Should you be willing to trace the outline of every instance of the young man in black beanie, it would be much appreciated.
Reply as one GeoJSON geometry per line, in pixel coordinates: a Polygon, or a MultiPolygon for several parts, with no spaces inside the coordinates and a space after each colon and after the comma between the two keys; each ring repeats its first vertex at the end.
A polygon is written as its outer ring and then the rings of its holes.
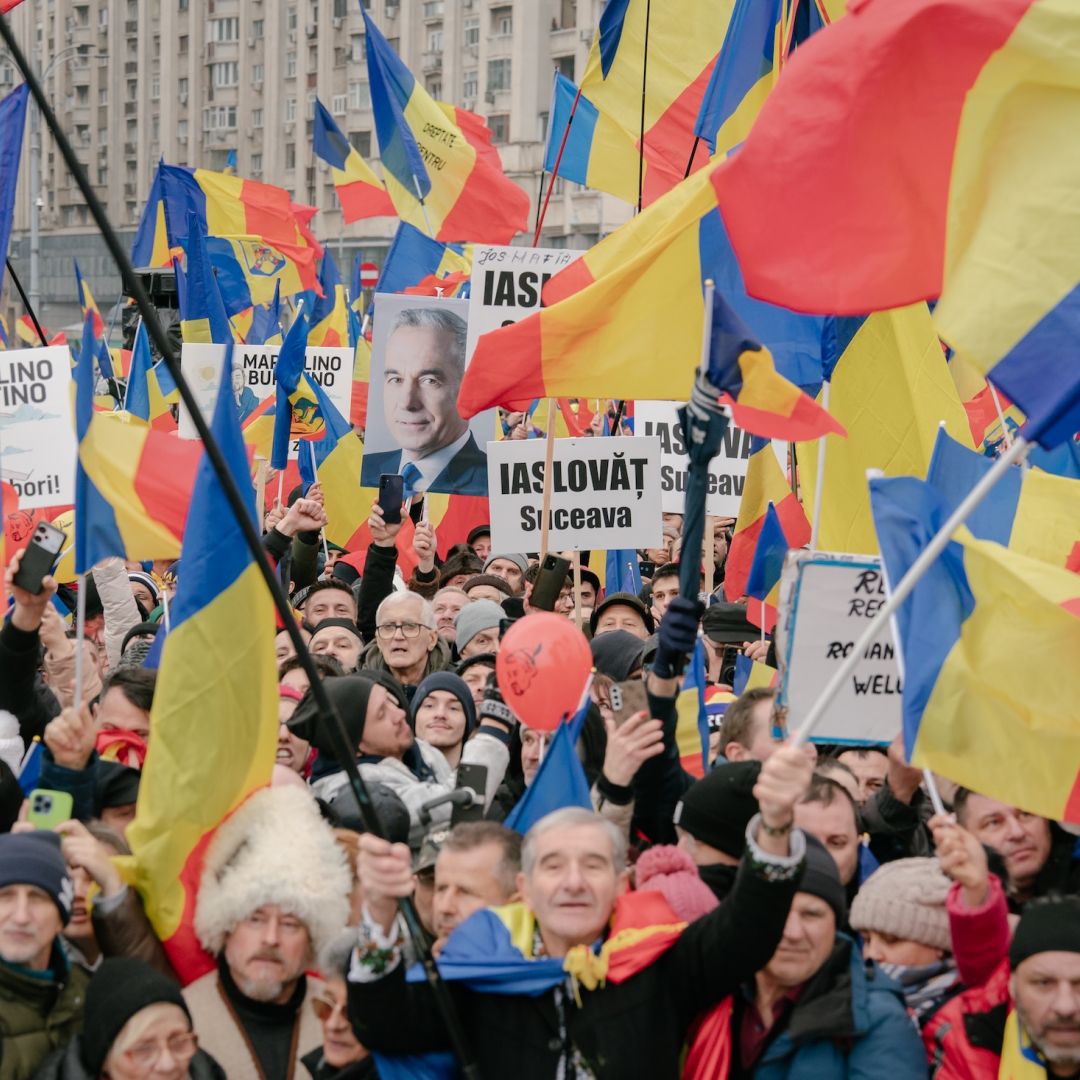
{"type": "Polygon", "coordinates": [[[20,1080],[31,1077],[51,1051],[67,1043],[81,1028],[88,975],[69,964],[57,938],[70,918],[75,889],[60,850],[60,838],[52,831],[0,834],[0,1075],[6,1080],[20,1080]]]}

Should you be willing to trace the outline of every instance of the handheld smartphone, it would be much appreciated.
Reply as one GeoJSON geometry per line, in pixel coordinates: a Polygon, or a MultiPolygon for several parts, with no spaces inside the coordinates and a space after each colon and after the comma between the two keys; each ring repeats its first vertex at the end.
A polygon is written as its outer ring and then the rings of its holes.
{"type": "Polygon", "coordinates": [[[71,818],[73,809],[73,797],[71,793],[54,789],[34,788],[28,798],[27,821],[37,829],[50,830],[71,818]]]}
{"type": "Polygon", "coordinates": [[[635,714],[648,709],[647,693],[644,681],[640,679],[632,679],[616,683],[611,686],[609,693],[614,722],[617,727],[621,726],[635,714]]]}
{"type": "Polygon", "coordinates": [[[66,536],[65,531],[45,522],[39,522],[35,528],[34,533],[24,552],[18,571],[14,578],[14,585],[32,594],[41,593],[43,578],[51,574],[58,561],[66,536]]]}
{"type": "Polygon", "coordinates": [[[378,503],[383,512],[383,521],[388,524],[397,524],[401,522],[401,507],[404,500],[404,480],[400,474],[381,474],[379,481],[378,503]]]}
{"type": "Polygon", "coordinates": [[[656,565],[654,561],[644,559],[639,562],[639,572],[642,578],[651,579],[656,569],[656,565]]]}
{"type": "Polygon", "coordinates": [[[548,611],[553,611],[571,567],[569,560],[553,554],[548,554],[543,561],[540,570],[529,597],[530,608],[548,611]]]}
{"type": "Polygon", "coordinates": [[[454,803],[451,817],[452,825],[464,821],[478,821],[483,819],[485,794],[488,771],[487,766],[480,764],[462,763],[458,765],[456,786],[458,789],[469,788],[474,794],[473,805],[466,807],[454,803]]]}

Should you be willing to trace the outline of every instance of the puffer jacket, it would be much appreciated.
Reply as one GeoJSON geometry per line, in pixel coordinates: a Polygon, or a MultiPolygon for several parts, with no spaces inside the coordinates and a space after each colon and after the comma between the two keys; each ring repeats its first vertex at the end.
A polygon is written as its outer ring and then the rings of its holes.
{"type": "Polygon", "coordinates": [[[54,946],[50,977],[45,973],[37,974],[0,962],[0,1080],[30,1080],[51,1052],[65,1045],[81,1030],[88,977],[81,969],[71,967],[58,946],[54,946]]]}

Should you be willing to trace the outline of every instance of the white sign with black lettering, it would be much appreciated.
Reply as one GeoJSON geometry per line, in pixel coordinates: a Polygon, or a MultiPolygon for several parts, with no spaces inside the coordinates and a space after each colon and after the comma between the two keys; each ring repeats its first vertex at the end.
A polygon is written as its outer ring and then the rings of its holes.
{"type": "MultiPolygon", "coordinates": [[[[660,477],[662,509],[665,513],[683,513],[689,466],[682,425],[678,418],[678,403],[665,401],[639,401],[634,402],[635,434],[659,437],[661,445],[660,477]]],[[[751,435],[730,423],[725,431],[720,453],[710,461],[705,513],[720,517],[737,518],[751,452],[751,435]]]]}
{"type": "Polygon", "coordinates": [[[478,339],[481,334],[520,320],[541,307],[541,291],[548,280],[580,257],[584,252],[574,250],[484,245],[474,247],[470,294],[466,356],[471,357],[478,339]]]}
{"type": "Polygon", "coordinates": [[[65,345],[39,348],[0,351],[0,479],[11,484],[17,493],[19,509],[24,510],[74,503],[75,466],[77,447],[71,408],[71,352],[65,345]]]}
{"type": "MultiPolygon", "coordinates": [[[[553,551],[657,547],[662,540],[659,481],[660,444],[658,438],[620,437],[608,438],[555,439],[553,462],[548,547],[553,551]]],[[[546,439],[493,441],[487,445],[492,551],[538,552],[541,541],[546,439]]]]}
{"type": "MultiPolygon", "coordinates": [[[[233,352],[232,388],[242,426],[252,417],[266,399],[276,394],[274,371],[280,347],[235,345],[233,352]]],[[[350,416],[353,366],[353,350],[346,348],[309,346],[305,356],[305,370],[325,391],[329,399],[346,419],[350,416]]],[[[185,343],[182,347],[181,364],[205,419],[210,423],[226,349],[223,345],[185,343]]],[[[181,403],[179,425],[180,438],[197,439],[197,432],[189,414],[181,403]]],[[[290,458],[297,458],[298,444],[295,439],[290,448],[290,458]]]]}
{"type": "MultiPolygon", "coordinates": [[[[887,598],[879,560],[862,555],[812,553],[804,550],[789,554],[781,584],[780,614],[777,626],[777,646],[781,661],[781,698],[789,708],[789,723],[796,725],[803,718],[887,598]]],[[[860,662],[834,700],[812,736],[814,741],[832,743],[888,744],[901,730],[901,677],[891,625],[886,626],[864,651],[860,662]]]]}

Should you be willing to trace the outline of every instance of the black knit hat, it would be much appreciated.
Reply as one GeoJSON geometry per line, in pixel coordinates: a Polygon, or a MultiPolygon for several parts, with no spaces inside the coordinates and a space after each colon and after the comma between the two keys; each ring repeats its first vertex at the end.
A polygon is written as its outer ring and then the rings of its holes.
{"type": "Polygon", "coordinates": [[[594,609],[590,618],[590,629],[594,635],[601,616],[608,608],[619,605],[629,607],[641,616],[648,634],[653,634],[656,628],[651,610],[638,596],[627,592],[615,592],[607,595],[594,609]]]}
{"type": "Polygon", "coordinates": [[[735,858],[741,858],[745,845],[745,831],[750,820],[758,811],[758,804],[752,793],[762,765],[757,760],[723,764],[690,786],[675,810],[674,823],[698,840],[735,858]]]}
{"type": "Polygon", "coordinates": [[[1025,906],[1011,942],[1009,957],[1010,966],[1014,970],[1027,958],[1043,952],[1080,952],[1080,897],[1072,895],[1034,900],[1025,906]]]}
{"type": "Polygon", "coordinates": [[[60,835],[47,830],[33,832],[0,834],[0,887],[17,884],[29,885],[40,889],[51,898],[60,912],[64,926],[69,922],[74,894],[74,886],[60,849],[60,835]]]}
{"type": "Polygon", "coordinates": [[[84,1065],[92,1076],[100,1076],[111,1046],[126,1023],[139,1011],[153,1004],[166,1003],[178,1006],[191,1022],[191,1016],[177,983],[158,972],[143,960],[131,957],[111,957],[105,959],[92,978],[87,989],[82,1041],[82,1057],[84,1065]]]}
{"type": "Polygon", "coordinates": [[[835,860],[817,838],[804,832],[806,843],[805,868],[797,890],[823,899],[834,911],[838,928],[843,925],[846,919],[846,897],[835,860]]]}
{"type": "MultiPolygon", "coordinates": [[[[361,674],[352,674],[324,680],[323,686],[329,699],[343,722],[351,745],[357,748],[363,736],[369,698],[374,686],[381,685],[388,691],[400,707],[408,714],[408,701],[400,684],[387,672],[366,670],[361,674]]],[[[286,725],[293,734],[306,741],[333,760],[337,760],[333,747],[328,737],[325,724],[321,722],[318,702],[309,688],[286,725]]]]}

